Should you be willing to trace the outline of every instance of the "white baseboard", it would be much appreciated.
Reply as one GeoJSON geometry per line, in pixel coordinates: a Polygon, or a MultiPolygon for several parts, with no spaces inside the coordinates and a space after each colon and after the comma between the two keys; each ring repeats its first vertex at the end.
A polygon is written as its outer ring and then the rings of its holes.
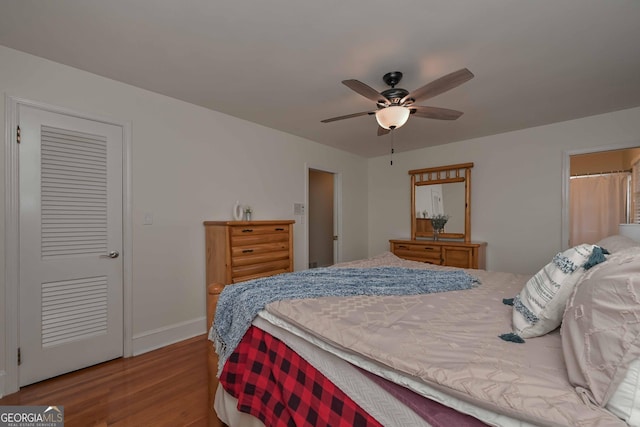
{"type": "Polygon", "coordinates": [[[206,317],[201,317],[196,319],[179,323],[149,331],[134,335],[132,339],[133,343],[133,356],[145,353],[165,346],[203,334],[207,332],[206,323],[206,317]]]}

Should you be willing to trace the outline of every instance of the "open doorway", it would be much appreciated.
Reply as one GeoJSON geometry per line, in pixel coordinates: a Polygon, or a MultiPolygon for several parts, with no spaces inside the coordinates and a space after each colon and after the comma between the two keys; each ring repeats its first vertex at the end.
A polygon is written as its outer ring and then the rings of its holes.
{"type": "Polygon", "coordinates": [[[640,144],[636,143],[627,147],[584,150],[579,152],[566,153],[563,171],[565,180],[563,202],[563,247],[569,247],[584,243],[594,243],[607,236],[618,233],[619,225],[640,221],[640,171],[640,144]]]}
{"type": "Polygon", "coordinates": [[[335,243],[338,237],[336,231],[335,198],[335,173],[314,169],[308,169],[308,254],[309,268],[325,267],[336,263],[335,243]]]}

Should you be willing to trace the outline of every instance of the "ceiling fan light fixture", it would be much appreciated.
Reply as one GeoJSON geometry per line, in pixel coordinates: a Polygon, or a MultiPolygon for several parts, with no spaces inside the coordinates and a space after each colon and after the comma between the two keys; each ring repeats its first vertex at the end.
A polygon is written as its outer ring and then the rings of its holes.
{"type": "Polygon", "coordinates": [[[400,128],[402,126],[406,123],[408,119],[411,111],[407,108],[402,106],[390,106],[379,110],[375,113],[378,124],[383,128],[388,130],[400,128]]]}

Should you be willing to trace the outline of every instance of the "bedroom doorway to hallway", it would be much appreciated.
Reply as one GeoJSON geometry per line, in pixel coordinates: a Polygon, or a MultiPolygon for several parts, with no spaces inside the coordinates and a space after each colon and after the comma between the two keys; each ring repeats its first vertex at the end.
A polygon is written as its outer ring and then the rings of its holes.
{"type": "Polygon", "coordinates": [[[85,116],[58,108],[12,99],[8,129],[15,130],[7,153],[12,163],[8,188],[12,201],[6,210],[8,222],[14,226],[7,238],[7,249],[16,255],[7,256],[6,304],[15,306],[5,312],[7,323],[7,380],[4,393],[10,393],[23,386],[128,354],[129,349],[125,350],[125,318],[124,313],[125,297],[124,286],[126,251],[124,225],[129,194],[125,170],[128,135],[128,126],[85,116]]]}
{"type": "Polygon", "coordinates": [[[325,267],[337,263],[337,247],[339,236],[337,231],[336,174],[331,172],[309,168],[308,173],[308,255],[309,268],[325,267]]]}

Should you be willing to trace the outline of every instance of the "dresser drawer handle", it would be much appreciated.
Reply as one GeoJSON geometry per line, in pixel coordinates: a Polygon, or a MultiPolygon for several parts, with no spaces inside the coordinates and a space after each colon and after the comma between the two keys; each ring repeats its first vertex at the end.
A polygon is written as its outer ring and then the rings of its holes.
{"type": "Polygon", "coordinates": [[[243,229],[242,232],[245,233],[249,232],[253,232],[253,229],[243,229]]]}
{"type": "Polygon", "coordinates": [[[246,249],[241,252],[243,253],[252,253],[253,251],[253,249],[246,249]]]}
{"type": "Polygon", "coordinates": [[[401,249],[408,249],[408,247],[404,245],[398,245],[398,248],[401,249]]]}
{"type": "Polygon", "coordinates": [[[286,229],[282,228],[276,228],[275,231],[283,231],[286,229]]]}
{"type": "Polygon", "coordinates": [[[432,247],[425,247],[422,249],[429,251],[437,250],[436,248],[432,247]]]}

